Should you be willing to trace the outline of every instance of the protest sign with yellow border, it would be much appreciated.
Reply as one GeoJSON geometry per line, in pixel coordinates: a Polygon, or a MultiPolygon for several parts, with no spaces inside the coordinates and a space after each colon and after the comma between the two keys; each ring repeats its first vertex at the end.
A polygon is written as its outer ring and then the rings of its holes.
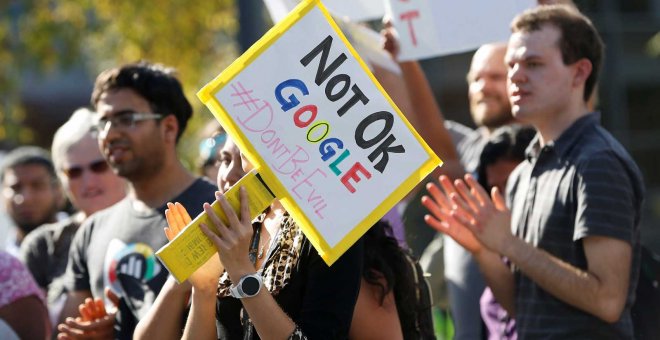
{"type": "Polygon", "coordinates": [[[320,1],[308,0],[302,3],[216,78],[198,92],[198,96],[209,108],[246,156],[255,166],[268,186],[298,224],[326,263],[330,265],[353,244],[379,219],[441,162],[419,136],[380,85],[344,36],[320,1]]]}

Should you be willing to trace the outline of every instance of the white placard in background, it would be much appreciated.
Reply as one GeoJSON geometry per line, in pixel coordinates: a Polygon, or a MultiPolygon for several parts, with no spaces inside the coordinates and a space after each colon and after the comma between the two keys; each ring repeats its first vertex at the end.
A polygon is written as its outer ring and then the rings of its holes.
{"type": "Polygon", "coordinates": [[[485,43],[501,41],[506,41],[510,34],[510,21],[525,9],[530,8],[536,5],[536,1],[532,0],[430,0],[388,0],[388,11],[391,15],[392,21],[400,36],[401,52],[399,56],[400,61],[416,60],[468,51],[476,48],[485,43]]]}

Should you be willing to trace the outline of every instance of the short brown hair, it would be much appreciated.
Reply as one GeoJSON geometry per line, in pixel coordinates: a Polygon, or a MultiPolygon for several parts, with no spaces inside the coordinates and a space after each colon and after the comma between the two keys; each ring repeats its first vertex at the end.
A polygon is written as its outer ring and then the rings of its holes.
{"type": "Polygon", "coordinates": [[[590,20],[576,9],[565,5],[549,5],[532,8],[515,17],[510,27],[512,32],[529,32],[541,30],[544,25],[552,25],[560,31],[560,37],[558,43],[564,65],[570,65],[585,57],[592,63],[592,71],[585,83],[585,88],[583,97],[586,103],[592,94],[596,85],[602,63],[604,45],[597,31],[590,20]]]}

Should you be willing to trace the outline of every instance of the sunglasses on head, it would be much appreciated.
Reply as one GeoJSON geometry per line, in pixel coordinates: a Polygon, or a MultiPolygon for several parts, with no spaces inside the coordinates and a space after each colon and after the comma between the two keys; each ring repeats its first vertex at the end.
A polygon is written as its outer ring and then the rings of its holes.
{"type": "Polygon", "coordinates": [[[85,166],[74,166],[67,169],[63,169],[64,174],[70,179],[75,179],[81,177],[84,171],[87,169],[91,170],[93,173],[100,174],[106,172],[108,169],[108,164],[105,160],[101,159],[93,162],[85,166]]]}

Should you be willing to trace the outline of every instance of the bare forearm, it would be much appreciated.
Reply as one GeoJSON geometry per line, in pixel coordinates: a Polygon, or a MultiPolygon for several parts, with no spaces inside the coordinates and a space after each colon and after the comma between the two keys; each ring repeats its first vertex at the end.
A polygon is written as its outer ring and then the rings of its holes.
{"type": "Polygon", "coordinates": [[[75,291],[69,293],[59,317],[58,324],[62,323],[69,317],[75,317],[79,316],[79,305],[83,303],[87,298],[92,298],[92,295],[90,291],[75,291]]]}
{"type": "Polygon", "coordinates": [[[261,291],[255,297],[242,299],[242,302],[254,325],[257,332],[262,339],[286,339],[292,334],[295,328],[295,324],[286,314],[277,303],[270,293],[266,289],[262,287],[261,291]]]}
{"type": "Polygon", "coordinates": [[[191,290],[190,286],[186,283],[179,285],[172,279],[168,279],[158,296],[154,304],[149,310],[148,314],[140,321],[135,330],[134,339],[180,339],[183,326],[183,317],[191,290]]]}
{"type": "Polygon", "coordinates": [[[473,254],[477,262],[489,288],[491,289],[497,301],[507,312],[511,317],[515,316],[515,284],[512,272],[506,265],[498,254],[483,248],[478,254],[473,254]]]}
{"type": "MultiPolygon", "coordinates": [[[[504,252],[507,257],[527,276],[542,288],[555,297],[564,302],[602,319],[609,322],[615,322],[618,318],[625,302],[625,294],[618,294],[592,273],[573,266],[540,249],[534,247],[521,240],[516,238],[504,252]]],[[[627,278],[628,273],[618,273],[627,278]]],[[[627,292],[627,288],[621,291],[627,292]]]]}
{"type": "Polygon", "coordinates": [[[216,295],[214,290],[210,289],[204,290],[193,288],[191,312],[188,317],[186,325],[182,339],[216,339],[217,335],[215,322],[216,318],[215,305],[216,307],[216,295]]]}
{"type": "Polygon", "coordinates": [[[419,63],[415,62],[405,62],[400,64],[410,99],[412,110],[408,115],[413,115],[415,118],[410,120],[417,123],[415,127],[422,137],[429,145],[431,149],[450,165],[458,159],[457,153],[450,136],[444,125],[444,118],[432,92],[427,79],[419,63]]]}

